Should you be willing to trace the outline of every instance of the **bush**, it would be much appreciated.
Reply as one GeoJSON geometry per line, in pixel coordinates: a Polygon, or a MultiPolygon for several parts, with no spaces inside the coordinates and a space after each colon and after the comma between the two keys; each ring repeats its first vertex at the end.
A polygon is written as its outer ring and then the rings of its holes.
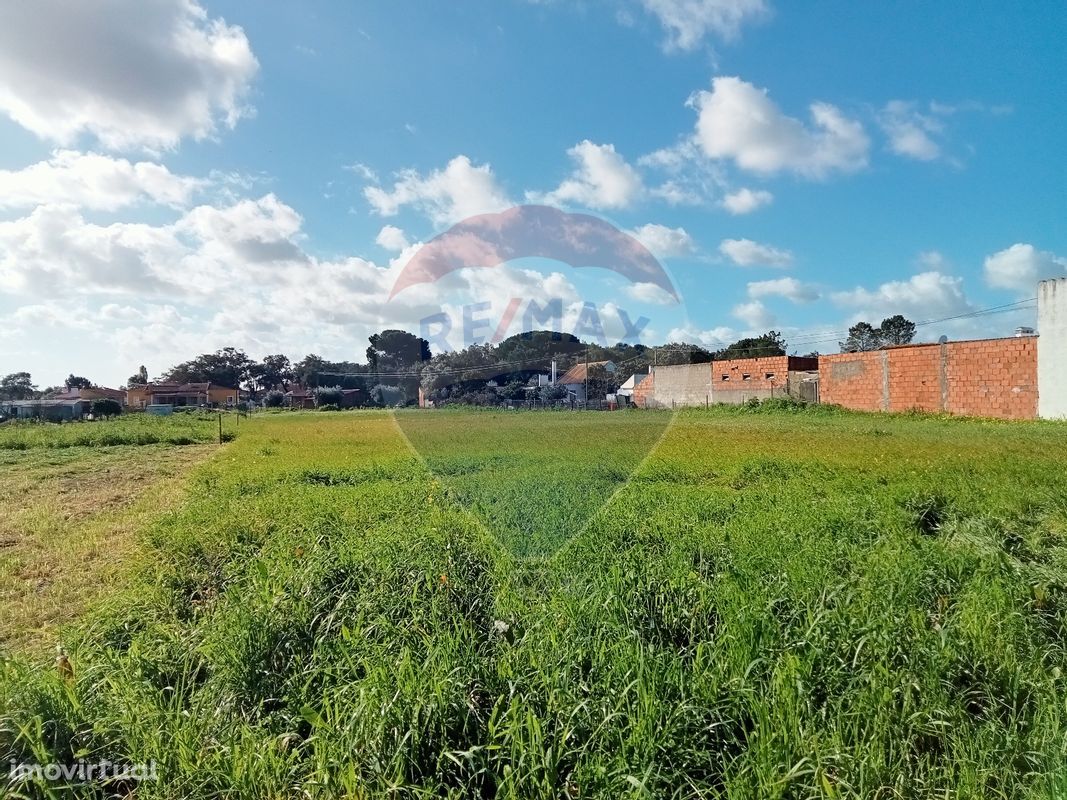
{"type": "Polygon", "coordinates": [[[91,405],[91,412],[94,418],[102,417],[104,418],[121,415],[122,411],[122,405],[116,400],[109,398],[101,398],[93,401],[91,405]]]}
{"type": "Polygon", "coordinates": [[[382,384],[377,384],[371,391],[371,399],[377,404],[384,407],[394,407],[403,403],[406,399],[406,395],[404,391],[401,387],[382,384]]]}
{"type": "Polygon", "coordinates": [[[272,390],[267,392],[264,398],[264,407],[275,408],[281,407],[284,403],[284,393],[277,390],[272,390]]]}
{"type": "Polygon", "coordinates": [[[342,389],[338,386],[333,387],[320,387],[315,389],[314,394],[315,403],[316,407],[332,406],[336,409],[340,407],[343,402],[343,394],[342,389]]]}

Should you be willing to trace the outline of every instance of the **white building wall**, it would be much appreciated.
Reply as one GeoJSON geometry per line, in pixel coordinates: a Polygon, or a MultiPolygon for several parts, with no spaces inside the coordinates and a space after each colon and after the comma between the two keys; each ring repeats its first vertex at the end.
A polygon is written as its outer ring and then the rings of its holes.
{"type": "Polygon", "coordinates": [[[1038,287],[1038,413],[1041,418],[1060,419],[1067,418],[1067,278],[1042,281],[1038,287]]]}

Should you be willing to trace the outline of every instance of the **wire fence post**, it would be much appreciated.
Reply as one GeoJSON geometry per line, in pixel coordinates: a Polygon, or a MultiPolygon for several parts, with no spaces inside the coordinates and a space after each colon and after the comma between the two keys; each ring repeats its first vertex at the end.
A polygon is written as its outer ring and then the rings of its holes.
{"type": "Polygon", "coordinates": [[[218,413],[219,445],[223,444],[223,434],[222,417],[222,413],[220,410],[218,413]]]}

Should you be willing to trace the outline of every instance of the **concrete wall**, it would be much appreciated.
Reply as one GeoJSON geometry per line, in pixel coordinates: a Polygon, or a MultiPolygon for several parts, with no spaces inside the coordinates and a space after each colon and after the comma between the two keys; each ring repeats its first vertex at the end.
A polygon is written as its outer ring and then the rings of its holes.
{"type": "Polygon", "coordinates": [[[710,363],[653,367],[651,376],[644,381],[635,390],[635,401],[640,389],[644,408],[667,408],[704,405],[711,401],[711,378],[710,363]],[[645,388],[645,384],[652,382],[652,386],[645,388]]]}
{"type": "Polygon", "coordinates": [[[820,401],[866,411],[901,411],[912,410],[1015,419],[1031,419],[1037,415],[1037,339],[1033,337],[1014,338],[906,346],[882,351],[824,356],[819,357],[820,386],[820,401]]]}
{"type": "Polygon", "coordinates": [[[1044,418],[1067,418],[1067,278],[1042,281],[1038,287],[1038,363],[1039,415],[1044,418]]]}

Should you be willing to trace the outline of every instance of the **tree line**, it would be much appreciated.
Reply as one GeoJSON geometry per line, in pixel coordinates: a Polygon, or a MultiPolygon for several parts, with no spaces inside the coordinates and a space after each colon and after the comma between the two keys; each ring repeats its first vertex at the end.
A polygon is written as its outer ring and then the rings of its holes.
{"type": "MultiPolygon", "coordinates": [[[[535,331],[514,335],[496,344],[487,343],[433,355],[426,340],[402,330],[390,329],[369,336],[364,362],[329,360],[312,353],[295,362],[283,354],[271,354],[257,360],[234,346],[199,355],[171,367],[156,378],[155,382],[204,383],[242,389],[254,401],[281,406],[285,393],[298,384],[316,394],[317,405],[339,404],[344,390],[359,389],[364,403],[393,406],[415,402],[420,389],[437,401],[477,402],[491,395],[497,399],[521,399],[535,376],[548,374],[554,359],[558,377],[577,363],[611,361],[620,367],[614,376],[596,366],[587,371],[591,395],[609,393],[631,374],[646,372],[649,367],[756,357],[786,355],[788,344],[781,332],[771,330],[760,336],[743,338],[716,351],[681,341],[655,345],[621,343],[605,346],[584,342],[573,335],[551,331],[535,331]]],[[[848,339],[839,343],[843,353],[910,343],[915,334],[915,324],[898,315],[883,320],[878,327],[862,321],[850,327],[848,339]]],[[[38,390],[29,372],[21,371],[0,378],[0,400],[20,400],[51,397],[69,389],[94,387],[92,380],[71,373],[63,385],[38,390]]],[[[149,384],[148,370],[143,366],[127,380],[127,387],[149,384]]],[[[540,387],[538,396],[547,402],[559,399],[559,387],[540,387]]]]}

